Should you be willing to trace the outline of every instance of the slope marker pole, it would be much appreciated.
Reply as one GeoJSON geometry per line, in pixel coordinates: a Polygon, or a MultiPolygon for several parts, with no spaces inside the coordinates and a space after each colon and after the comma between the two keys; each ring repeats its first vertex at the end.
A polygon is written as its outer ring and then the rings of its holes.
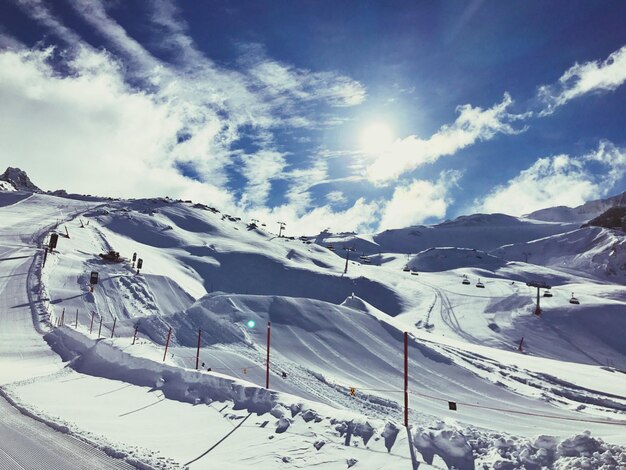
{"type": "Polygon", "coordinates": [[[165,362],[168,349],[172,331],[172,330],[171,326],[169,329],[165,347],[163,359],[163,362],[165,362]]]}
{"type": "Polygon", "coordinates": [[[267,328],[267,344],[266,349],[267,347],[266,364],[266,383],[265,388],[269,390],[269,381],[270,359],[270,347],[271,329],[270,322],[268,319],[267,328]]]}
{"type": "Polygon", "coordinates": [[[409,424],[408,421],[408,332],[404,332],[404,424],[407,429],[409,424]]]}

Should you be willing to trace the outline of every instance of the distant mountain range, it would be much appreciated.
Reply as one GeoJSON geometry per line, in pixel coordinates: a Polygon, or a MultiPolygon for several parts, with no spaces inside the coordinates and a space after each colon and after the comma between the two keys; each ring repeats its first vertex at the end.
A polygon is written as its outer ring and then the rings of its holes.
{"type": "Polygon", "coordinates": [[[612,207],[621,206],[626,206],[626,191],[618,195],[604,199],[600,199],[588,202],[582,205],[572,208],[565,206],[560,206],[538,210],[525,216],[527,218],[551,222],[579,222],[581,223],[586,222],[599,216],[612,207]]]}

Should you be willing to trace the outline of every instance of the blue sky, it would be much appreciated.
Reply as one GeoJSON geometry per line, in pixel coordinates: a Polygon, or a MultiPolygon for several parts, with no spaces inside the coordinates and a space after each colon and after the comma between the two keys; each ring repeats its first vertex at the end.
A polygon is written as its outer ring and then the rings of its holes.
{"type": "Polygon", "coordinates": [[[429,2],[401,1],[235,1],[183,2],[6,0],[0,6],[0,165],[22,166],[42,188],[124,197],[167,195],[210,203],[244,217],[286,222],[292,231],[313,233],[322,229],[372,231],[442,220],[473,212],[501,212],[519,215],[551,205],[575,205],[626,190],[626,4],[622,1],[429,2]]]}

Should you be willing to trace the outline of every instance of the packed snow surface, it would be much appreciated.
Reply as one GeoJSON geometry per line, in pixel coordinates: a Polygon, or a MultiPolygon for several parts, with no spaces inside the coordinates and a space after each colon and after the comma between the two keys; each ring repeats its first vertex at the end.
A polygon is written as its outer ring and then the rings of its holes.
{"type": "Polygon", "coordinates": [[[371,235],[322,233],[310,238],[279,237],[264,228],[205,205],[162,198],[124,201],[0,191],[0,253],[1,391],[22,411],[104,453],[121,465],[156,468],[409,468],[412,458],[423,468],[626,468],[626,342],[626,297],[622,232],[573,224],[479,214],[429,227],[414,227],[371,235]],[[404,426],[404,338],[408,353],[408,433],[404,426]],[[534,315],[537,290],[527,282],[544,282],[551,287],[539,290],[542,315],[534,315]],[[59,236],[56,249],[46,254],[40,247],[55,233],[59,236]],[[110,251],[121,253],[114,262],[100,256],[110,251]],[[99,283],[90,287],[90,275],[97,271],[99,283]]]}

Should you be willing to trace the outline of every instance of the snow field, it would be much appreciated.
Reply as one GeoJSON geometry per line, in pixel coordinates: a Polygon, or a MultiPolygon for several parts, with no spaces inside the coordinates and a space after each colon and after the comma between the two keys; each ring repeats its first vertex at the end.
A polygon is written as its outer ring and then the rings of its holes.
{"type": "MultiPolygon", "coordinates": [[[[414,257],[420,276],[402,272],[406,256],[387,252],[382,267],[350,263],[347,277],[343,275],[344,260],[327,249],[295,240],[279,239],[213,212],[163,200],[114,202],[88,212],[83,229],[76,219],[69,223],[70,239],[60,239],[59,253],[50,258],[43,273],[53,323],[65,312],[65,326],[51,331],[46,338],[72,367],[8,386],[40,413],[62,420],[76,433],[88,432],[95,440],[163,468],[175,468],[201,455],[240,422],[245,423],[206,456],[237,469],[254,464],[263,468],[352,465],[358,468],[395,468],[409,463],[407,435],[402,429],[388,455],[385,443],[402,413],[402,330],[411,331],[410,362],[411,419],[419,458],[439,467],[540,468],[581,468],[623,464],[623,448],[600,440],[624,444],[624,427],[604,423],[624,419],[624,353],[619,333],[624,305],[624,288],[605,277],[549,265],[545,267],[505,261],[488,253],[455,249],[428,250],[414,257]],[[534,295],[523,279],[546,275],[555,285],[553,298],[543,299],[544,316],[533,317],[534,295]],[[136,275],[128,263],[106,264],[96,254],[113,247],[128,258],[135,251],[146,261],[142,274],[136,275]],[[272,323],[271,391],[264,390],[265,324],[272,323]],[[168,423],[195,444],[176,446],[167,441],[157,423],[168,423]],[[213,371],[195,372],[195,349],[198,328],[203,329],[201,361],[213,371]],[[99,418],[89,417],[90,401],[101,393],[106,402],[99,418]],[[101,280],[92,295],[86,284],[90,270],[99,270],[101,280]],[[210,418],[221,399],[229,427],[216,425],[225,416],[210,418]],[[342,446],[351,423],[360,423],[350,446],[342,446]],[[164,365],[163,347],[169,326],[174,332],[164,365]],[[571,288],[581,300],[581,307],[567,304],[571,288]],[[459,402],[458,411],[447,410],[447,400],[459,402]],[[73,331],[75,310],[79,311],[79,332],[73,331]],[[92,312],[96,313],[93,333],[87,333],[92,312]],[[131,345],[135,325],[139,327],[139,342],[131,345]],[[102,317],[104,340],[95,338],[102,317]],[[117,397],[128,398],[126,411],[122,411],[117,397]],[[523,335],[525,353],[514,352],[523,335]],[[472,280],[470,287],[460,284],[464,274],[472,280]],[[486,289],[473,286],[480,277],[486,289]],[[217,429],[204,440],[207,427],[217,429]],[[108,339],[115,319],[115,338],[108,339]],[[252,318],[256,328],[244,326],[252,318]]],[[[448,235],[463,233],[476,240],[492,222],[488,215],[442,226],[448,235]]],[[[567,230],[564,225],[524,222],[525,237],[567,230]]],[[[504,227],[484,244],[491,250],[506,231],[504,227]]],[[[12,207],[14,220],[29,220],[18,210],[28,199],[12,207]]],[[[202,458],[190,466],[201,469],[212,461],[202,458]]],[[[603,249],[584,262],[600,263],[603,249]]],[[[519,228],[513,220],[497,219],[498,224],[519,228]]],[[[13,372],[7,383],[29,376],[13,372]]],[[[364,238],[370,245],[378,238],[364,238]]]]}

